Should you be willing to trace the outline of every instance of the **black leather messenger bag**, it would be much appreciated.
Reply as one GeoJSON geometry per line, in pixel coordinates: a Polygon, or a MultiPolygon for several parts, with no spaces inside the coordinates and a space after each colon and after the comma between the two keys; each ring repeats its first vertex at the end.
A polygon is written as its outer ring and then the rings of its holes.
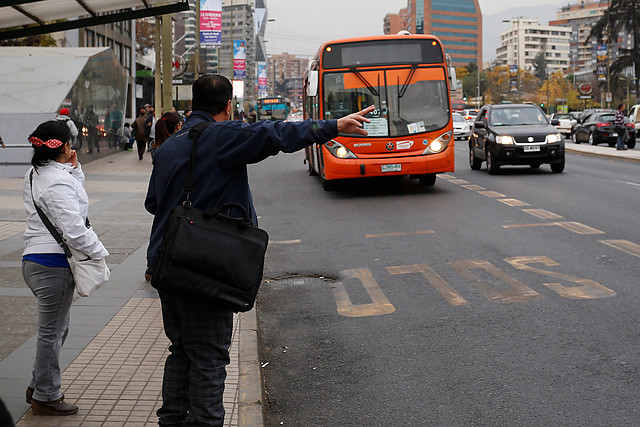
{"type": "Polygon", "coordinates": [[[222,307],[235,312],[245,312],[253,308],[258,290],[261,283],[268,240],[268,234],[263,230],[251,225],[251,218],[243,206],[236,203],[228,203],[223,206],[203,211],[192,206],[189,197],[194,188],[193,180],[196,146],[201,132],[212,122],[202,122],[190,129],[189,136],[193,142],[184,190],[185,200],[171,211],[166,227],[159,262],[152,276],[151,285],[157,289],[210,301],[213,305],[222,307]],[[225,215],[233,209],[242,214],[241,218],[225,215]]]}

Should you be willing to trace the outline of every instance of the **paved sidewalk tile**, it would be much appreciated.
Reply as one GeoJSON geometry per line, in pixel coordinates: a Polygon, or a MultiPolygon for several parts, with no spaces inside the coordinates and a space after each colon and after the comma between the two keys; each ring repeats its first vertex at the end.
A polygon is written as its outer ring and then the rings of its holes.
{"type": "MultiPolygon", "coordinates": [[[[71,416],[59,417],[34,416],[30,409],[18,422],[18,427],[45,426],[157,426],[156,410],[161,406],[161,387],[164,364],[168,351],[169,342],[163,332],[160,302],[158,298],[132,298],[114,317],[79,355],[63,373],[62,382],[66,400],[79,406],[79,413],[71,416]]],[[[239,316],[235,316],[233,336],[230,353],[232,363],[228,366],[224,398],[226,413],[225,426],[238,426],[238,379],[239,316]]]]}

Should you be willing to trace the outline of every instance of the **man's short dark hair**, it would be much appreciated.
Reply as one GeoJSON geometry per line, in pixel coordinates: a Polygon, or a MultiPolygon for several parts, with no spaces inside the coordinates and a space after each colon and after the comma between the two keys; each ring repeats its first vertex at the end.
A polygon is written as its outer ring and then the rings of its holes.
{"type": "Polygon", "coordinates": [[[620,103],[617,108],[619,110],[625,105],[622,103],[620,103]]]}
{"type": "Polygon", "coordinates": [[[233,90],[231,82],[225,77],[220,75],[207,74],[198,78],[192,85],[192,104],[193,110],[202,110],[214,116],[224,111],[228,102],[232,97],[233,90]]]}

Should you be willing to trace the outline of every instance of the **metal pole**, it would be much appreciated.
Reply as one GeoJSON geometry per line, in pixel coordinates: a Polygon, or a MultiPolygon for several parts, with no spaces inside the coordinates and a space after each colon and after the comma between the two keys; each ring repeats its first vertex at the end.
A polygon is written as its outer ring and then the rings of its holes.
{"type": "Polygon", "coordinates": [[[194,72],[194,80],[198,79],[200,72],[200,0],[196,0],[196,42],[195,49],[194,72]]]}
{"type": "Polygon", "coordinates": [[[173,48],[172,37],[172,19],[171,15],[162,15],[162,77],[162,105],[163,113],[171,112],[172,108],[172,52],[173,48]]]}
{"type": "MultiPolygon", "coordinates": [[[[233,65],[234,43],[233,26],[233,0],[230,0],[230,26],[231,30],[230,34],[231,38],[230,43],[230,56],[231,60],[230,65],[230,79],[233,83],[234,66],[233,65]]],[[[234,111],[235,105],[232,105],[230,119],[234,121],[234,111]]]]}
{"type": "Polygon", "coordinates": [[[155,19],[155,44],[154,48],[155,52],[154,98],[152,104],[154,105],[155,117],[158,118],[158,114],[160,110],[161,101],[162,97],[161,88],[161,76],[162,74],[161,69],[162,65],[161,60],[161,29],[162,19],[159,15],[155,19]]]}

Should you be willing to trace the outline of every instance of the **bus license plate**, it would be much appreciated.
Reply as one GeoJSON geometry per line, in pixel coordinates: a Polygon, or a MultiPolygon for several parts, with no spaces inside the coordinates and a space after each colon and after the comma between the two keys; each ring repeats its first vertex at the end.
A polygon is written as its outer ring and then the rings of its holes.
{"type": "Polygon", "coordinates": [[[397,172],[401,171],[401,164],[385,164],[381,165],[381,172],[397,172]]]}
{"type": "Polygon", "coordinates": [[[540,150],[540,146],[536,145],[532,146],[524,146],[524,152],[539,152],[540,150]]]}

